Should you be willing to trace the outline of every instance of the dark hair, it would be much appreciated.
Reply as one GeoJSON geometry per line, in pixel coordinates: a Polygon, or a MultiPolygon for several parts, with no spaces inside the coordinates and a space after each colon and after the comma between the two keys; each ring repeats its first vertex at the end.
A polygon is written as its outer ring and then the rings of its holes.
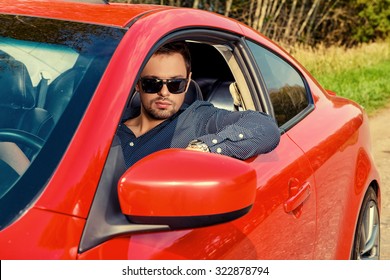
{"type": "Polygon", "coordinates": [[[191,71],[191,57],[189,49],[187,43],[183,41],[179,41],[181,42],[171,42],[164,45],[159,48],[159,49],[154,53],[158,55],[179,53],[183,56],[186,66],[187,72],[187,76],[191,71]]]}

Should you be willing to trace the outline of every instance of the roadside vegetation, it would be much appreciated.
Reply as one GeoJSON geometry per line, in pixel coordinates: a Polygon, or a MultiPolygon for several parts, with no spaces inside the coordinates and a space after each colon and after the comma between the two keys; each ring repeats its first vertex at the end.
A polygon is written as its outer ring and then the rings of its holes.
{"type": "Polygon", "coordinates": [[[202,9],[228,16],[246,24],[283,46],[289,46],[285,49],[291,52],[317,79],[324,87],[333,91],[340,95],[356,101],[365,107],[366,111],[371,114],[390,103],[390,0],[108,0],[112,2],[164,5],[202,9]],[[302,47],[292,47],[298,45],[302,47]]]}
{"type": "Polygon", "coordinates": [[[384,41],[375,43],[365,44],[355,47],[346,49],[342,47],[329,47],[319,46],[314,49],[302,47],[294,48],[291,52],[294,57],[304,65],[307,70],[315,77],[324,88],[334,91],[341,96],[349,98],[357,102],[363,106],[370,115],[379,109],[386,107],[390,102],[390,41],[384,41]]]}
{"type": "Polygon", "coordinates": [[[112,2],[143,4],[152,4],[201,9],[217,13],[233,18],[250,26],[276,42],[292,45],[301,44],[313,47],[322,44],[329,46],[340,45],[348,47],[354,46],[360,43],[371,42],[387,38],[390,34],[390,0],[385,0],[108,0],[112,2]]]}

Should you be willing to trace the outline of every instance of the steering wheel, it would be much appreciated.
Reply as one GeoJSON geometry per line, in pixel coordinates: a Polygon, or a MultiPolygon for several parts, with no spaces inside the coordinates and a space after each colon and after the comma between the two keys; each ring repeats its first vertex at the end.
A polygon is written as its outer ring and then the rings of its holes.
{"type": "Polygon", "coordinates": [[[43,146],[45,142],[43,139],[35,135],[21,130],[13,129],[0,129],[0,142],[13,142],[17,143],[22,144],[34,150],[34,152],[38,152],[43,146]]]}

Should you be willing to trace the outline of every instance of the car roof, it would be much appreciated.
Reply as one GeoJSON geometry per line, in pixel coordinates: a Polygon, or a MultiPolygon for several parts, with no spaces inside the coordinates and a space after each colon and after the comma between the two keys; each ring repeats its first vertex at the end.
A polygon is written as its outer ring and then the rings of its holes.
{"type": "Polygon", "coordinates": [[[64,20],[83,22],[95,24],[114,26],[121,27],[125,27],[133,20],[147,13],[175,8],[173,7],[158,5],[133,4],[111,3],[104,3],[107,1],[101,0],[2,0],[2,4],[0,7],[0,13],[49,18],[64,20]]]}

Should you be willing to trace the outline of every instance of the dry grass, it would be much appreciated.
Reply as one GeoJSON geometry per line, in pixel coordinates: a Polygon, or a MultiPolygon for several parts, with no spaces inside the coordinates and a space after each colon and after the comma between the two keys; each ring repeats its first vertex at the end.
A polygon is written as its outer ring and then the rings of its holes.
{"type": "Polygon", "coordinates": [[[390,59],[390,41],[387,41],[361,45],[350,49],[346,49],[339,47],[331,47],[327,48],[322,45],[315,49],[312,49],[300,47],[296,47],[291,50],[292,55],[306,67],[310,72],[316,76],[326,74],[343,72],[353,69],[369,67],[390,59]]]}
{"type": "Polygon", "coordinates": [[[366,108],[367,112],[371,114],[375,113],[379,109],[387,107],[390,102],[390,39],[386,42],[374,43],[362,45],[351,49],[346,49],[335,47],[326,48],[322,46],[316,49],[295,48],[291,51],[292,55],[306,67],[320,83],[323,87],[331,90],[335,92],[339,95],[354,100],[366,108]]]}

